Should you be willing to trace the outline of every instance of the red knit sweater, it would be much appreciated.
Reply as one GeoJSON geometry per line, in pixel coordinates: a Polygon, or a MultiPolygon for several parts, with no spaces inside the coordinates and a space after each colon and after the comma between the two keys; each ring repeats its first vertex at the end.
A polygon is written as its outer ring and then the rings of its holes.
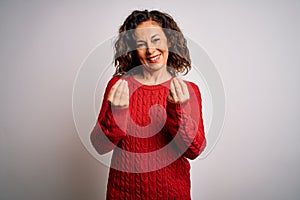
{"type": "Polygon", "coordinates": [[[190,194],[190,165],[187,159],[195,159],[204,149],[206,144],[201,107],[202,105],[200,92],[197,86],[190,82],[184,81],[187,83],[190,95],[190,99],[186,102],[182,104],[173,102],[168,99],[170,80],[158,85],[143,85],[137,81],[131,76],[123,78],[128,81],[128,85],[130,93],[129,107],[124,109],[111,106],[107,100],[107,96],[111,88],[120,77],[113,77],[108,83],[96,125],[91,135],[91,142],[99,154],[104,154],[114,149],[109,175],[106,199],[113,199],[143,200],[150,199],[175,199],[186,200],[191,199],[190,194]]]}

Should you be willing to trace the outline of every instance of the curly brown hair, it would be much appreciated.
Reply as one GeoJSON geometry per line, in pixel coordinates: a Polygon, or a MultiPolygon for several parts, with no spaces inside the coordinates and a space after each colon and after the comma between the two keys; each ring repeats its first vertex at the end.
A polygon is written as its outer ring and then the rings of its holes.
{"type": "Polygon", "coordinates": [[[170,73],[175,76],[179,73],[186,75],[191,68],[191,63],[189,51],[187,47],[187,43],[180,29],[177,24],[170,15],[161,12],[156,10],[148,11],[149,10],[138,11],[140,10],[135,10],[127,17],[123,24],[119,29],[119,34],[114,46],[115,48],[114,63],[116,68],[115,75],[121,75],[125,74],[134,68],[141,65],[137,55],[134,36],[134,31],[138,25],[143,22],[151,20],[157,22],[161,26],[170,46],[168,50],[169,54],[167,62],[167,68],[170,73]]]}

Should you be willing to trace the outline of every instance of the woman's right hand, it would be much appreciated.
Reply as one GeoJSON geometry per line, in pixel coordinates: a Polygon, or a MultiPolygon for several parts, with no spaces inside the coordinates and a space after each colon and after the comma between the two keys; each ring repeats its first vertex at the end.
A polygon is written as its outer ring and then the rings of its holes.
{"type": "Polygon", "coordinates": [[[126,80],[120,79],[112,86],[112,87],[108,95],[108,101],[114,106],[124,108],[128,108],[129,104],[129,92],[128,83],[126,80]]]}

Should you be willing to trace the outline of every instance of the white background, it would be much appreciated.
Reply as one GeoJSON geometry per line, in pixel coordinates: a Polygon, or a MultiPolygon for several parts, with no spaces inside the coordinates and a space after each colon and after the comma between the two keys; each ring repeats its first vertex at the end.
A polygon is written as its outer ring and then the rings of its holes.
{"type": "Polygon", "coordinates": [[[215,64],[223,80],[226,97],[226,118],[221,138],[210,155],[205,159],[192,162],[192,195],[194,200],[252,200],[281,199],[298,200],[300,195],[300,147],[299,108],[300,96],[299,71],[300,33],[299,29],[300,7],[299,1],[215,1],[157,1],[143,0],[118,1],[0,1],[0,42],[1,46],[0,67],[1,114],[0,127],[0,199],[80,199],[101,200],[105,198],[108,168],[99,163],[85,148],[77,135],[72,114],[72,90],[77,71],[86,55],[98,44],[114,35],[125,18],[135,9],[157,9],[169,13],[178,23],[184,33],[202,46],[215,64]]]}

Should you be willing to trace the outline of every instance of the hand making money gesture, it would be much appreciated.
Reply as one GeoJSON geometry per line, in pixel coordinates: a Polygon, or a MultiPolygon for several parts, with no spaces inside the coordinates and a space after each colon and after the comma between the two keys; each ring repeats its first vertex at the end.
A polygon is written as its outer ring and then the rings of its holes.
{"type": "Polygon", "coordinates": [[[108,95],[108,101],[114,106],[123,108],[127,108],[129,104],[129,92],[128,83],[126,80],[120,79],[112,86],[112,87],[108,95]]]}
{"type": "Polygon", "coordinates": [[[182,79],[178,78],[174,78],[171,83],[170,85],[170,89],[168,97],[169,100],[176,102],[182,103],[188,101],[190,97],[187,85],[186,84],[182,79]]]}

